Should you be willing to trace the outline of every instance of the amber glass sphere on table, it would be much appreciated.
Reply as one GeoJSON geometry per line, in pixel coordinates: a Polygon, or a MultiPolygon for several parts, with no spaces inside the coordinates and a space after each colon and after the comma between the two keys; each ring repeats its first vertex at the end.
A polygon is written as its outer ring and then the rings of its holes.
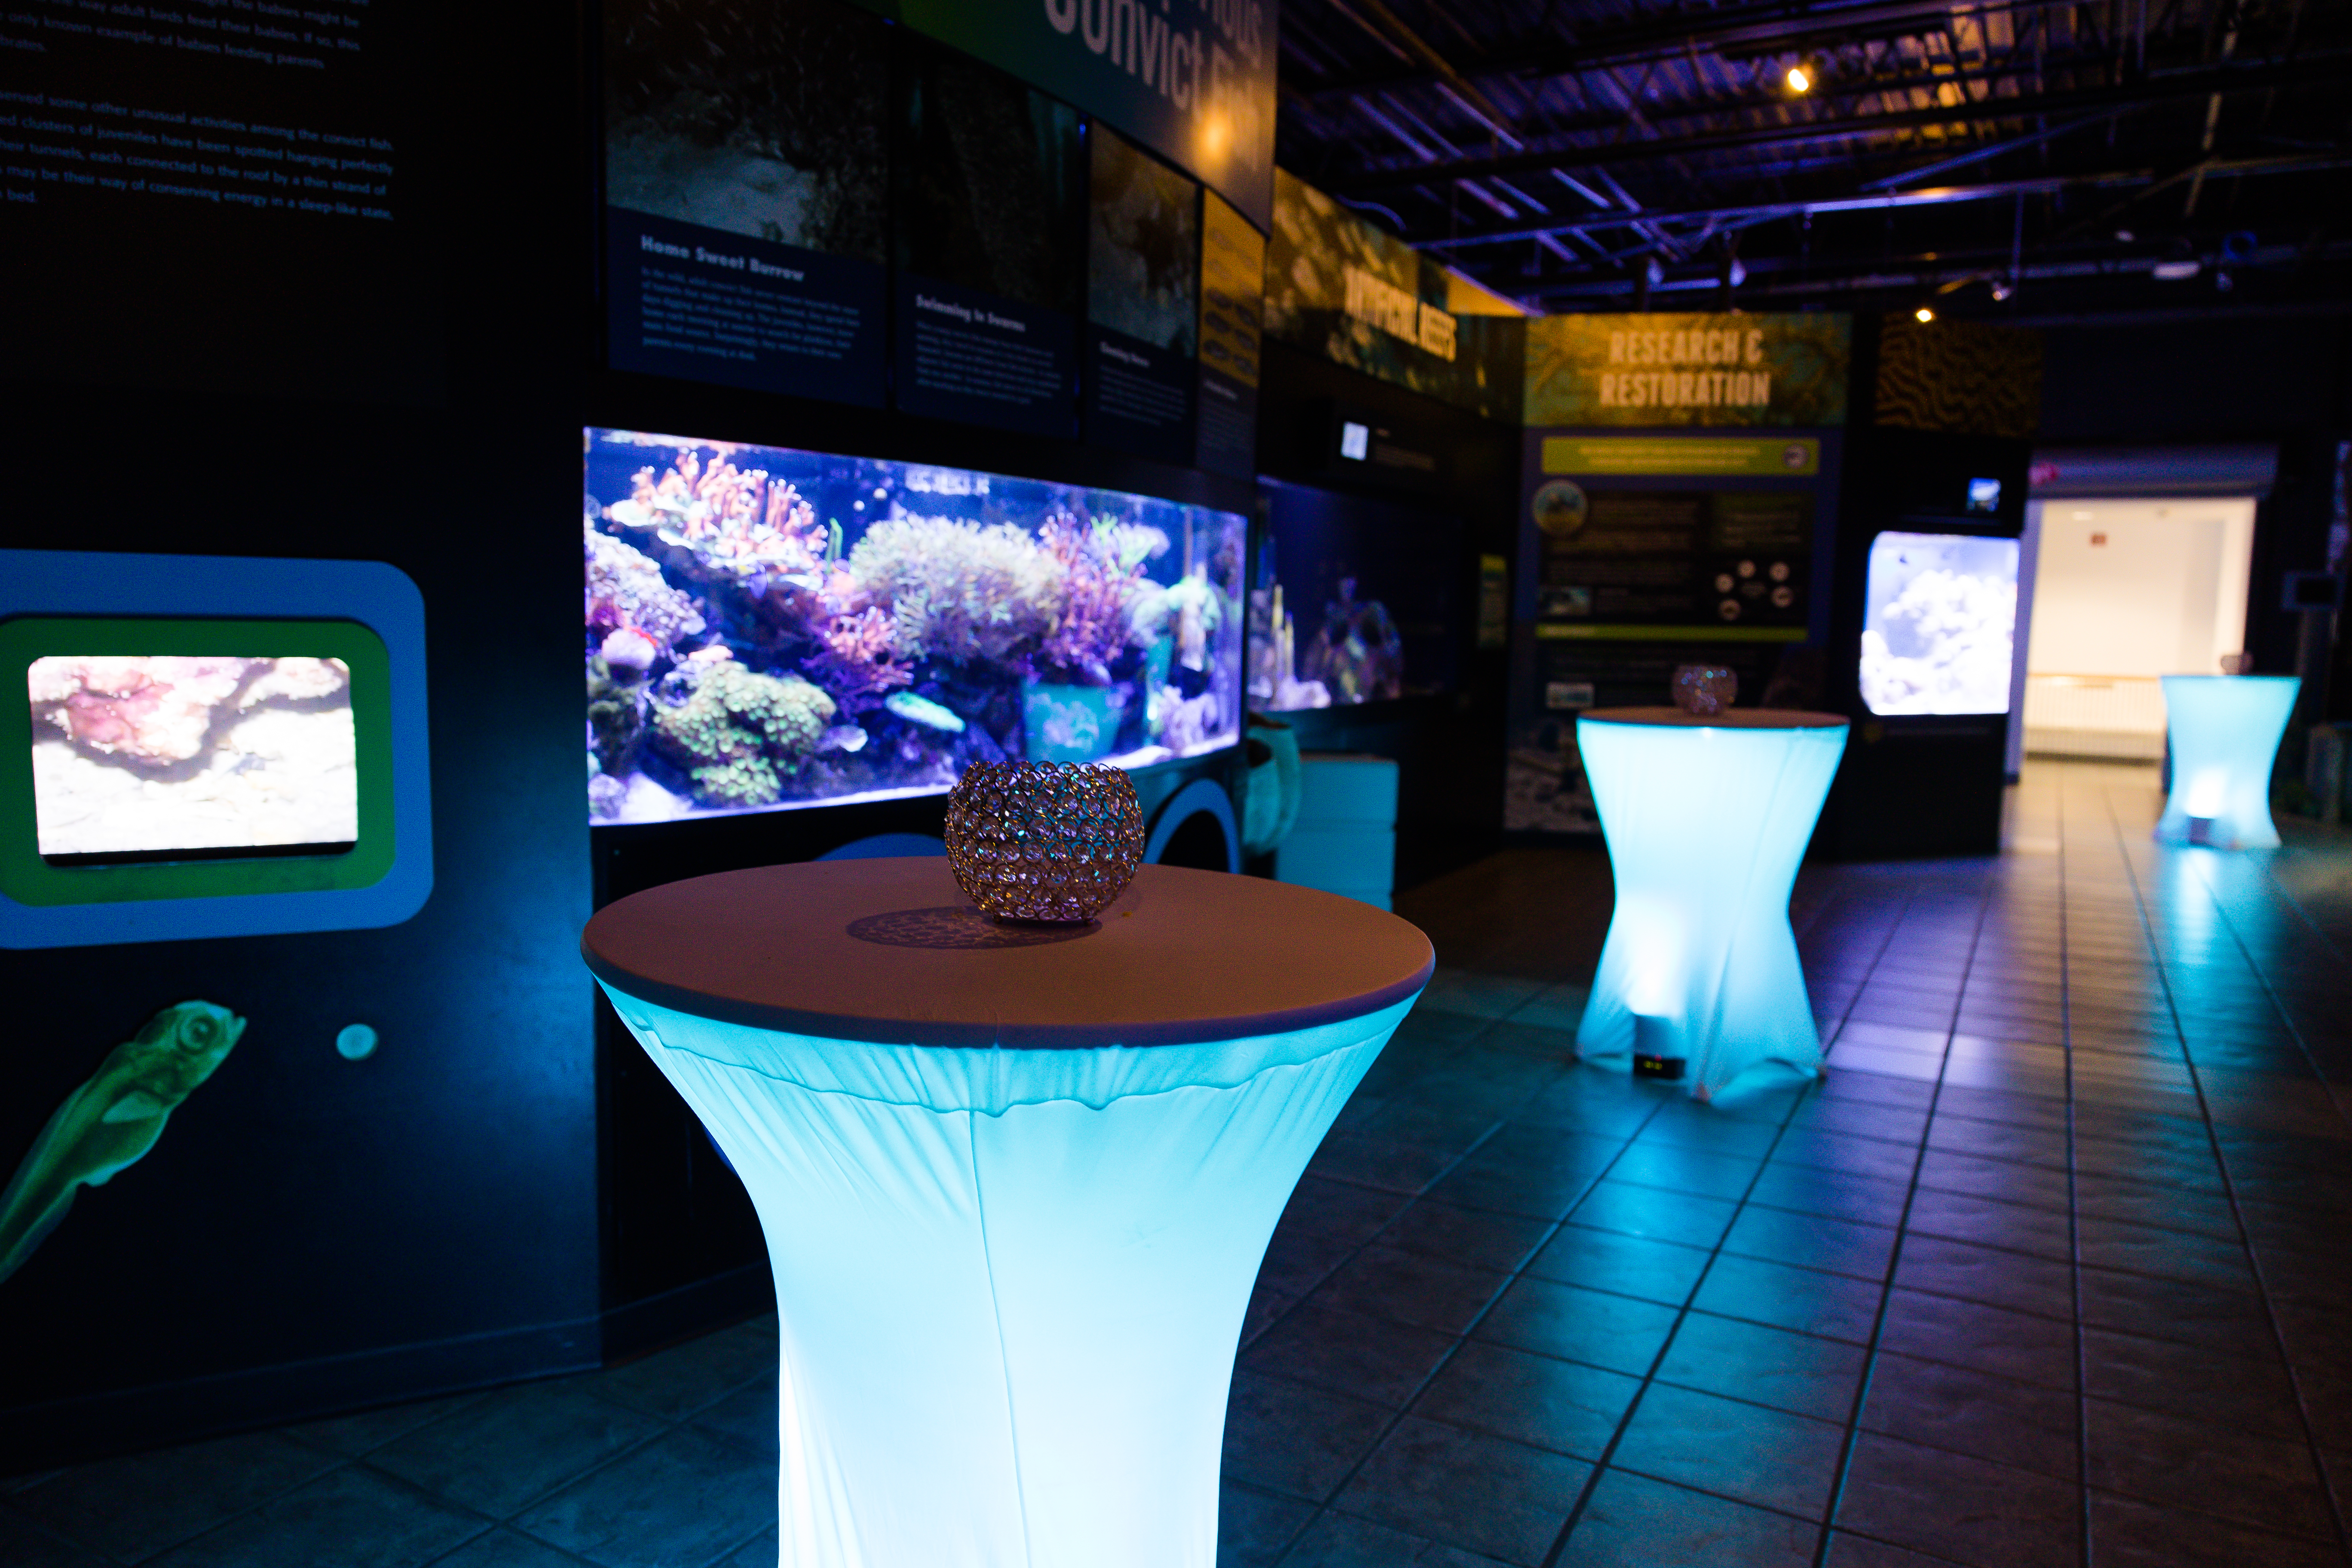
{"type": "Polygon", "coordinates": [[[1146,849],[1146,827],[1131,781],[1123,771],[1089,763],[979,763],[969,768],[949,796],[944,835],[950,864],[959,886],[979,909],[1001,919],[1083,922],[1115,902],[1132,879],[1146,849]]]}

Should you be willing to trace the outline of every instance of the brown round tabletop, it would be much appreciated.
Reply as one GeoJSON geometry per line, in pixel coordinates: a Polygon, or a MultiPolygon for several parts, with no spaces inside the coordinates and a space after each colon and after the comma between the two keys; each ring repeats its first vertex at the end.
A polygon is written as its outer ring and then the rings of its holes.
{"type": "Polygon", "coordinates": [[[1194,1043],[1288,1032],[1364,1016],[1418,993],[1433,970],[1433,949],[1416,926],[1361,901],[1255,878],[1146,864],[1124,896],[1097,920],[1078,928],[997,923],[971,908],[940,857],[798,863],[705,876],[638,892],[599,910],[582,933],[582,953],[593,973],[624,994],[686,1013],[752,1026],[852,1041],[960,1047],[1076,1047],[1194,1043]]]}
{"type": "Polygon", "coordinates": [[[1759,729],[1781,728],[1832,728],[1846,726],[1850,721],[1843,716],[1811,710],[1757,709],[1728,709],[1713,715],[1692,714],[1672,706],[1633,706],[1586,710],[1579,716],[1584,721],[1682,727],[1759,729]]]}

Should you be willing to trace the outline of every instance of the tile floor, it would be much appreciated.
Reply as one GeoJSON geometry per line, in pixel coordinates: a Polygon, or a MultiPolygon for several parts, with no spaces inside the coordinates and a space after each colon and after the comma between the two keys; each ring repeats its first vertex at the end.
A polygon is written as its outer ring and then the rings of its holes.
{"type": "MultiPolygon", "coordinates": [[[[1320,1150],[1268,1252],[1232,1387],[1220,1560],[1230,1568],[1606,1564],[1868,1568],[2346,1563],[2342,1489],[2352,1484],[2352,1127],[2336,1083],[2352,1077],[2352,836],[2307,828],[2273,857],[2159,850],[2146,839],[2158,803],[2147,770],[2037,763],[2012,797],[2009,851],[1998,859],[1807,868],[1794,910],[1832,1068],[1822,1084],[1759,1083],[1708,1106],[1571,1059],[1569,1040],[1606,917],[1606,862],[1582,851],[1513,851],[1401,899],[1448,963],[1320,1150]]],[[[773,1324],[753,1322],[609,1372],[0,1481],[0,1563],[505,1568],[773,1562],[773,1324]]]]}

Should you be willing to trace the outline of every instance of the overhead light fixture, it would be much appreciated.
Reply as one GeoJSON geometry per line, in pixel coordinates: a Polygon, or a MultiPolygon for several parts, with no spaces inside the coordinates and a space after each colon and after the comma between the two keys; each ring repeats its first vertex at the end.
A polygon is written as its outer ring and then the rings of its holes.
{"type": "Polygon", "coordinates": [[[2215,289],[2221,292],[2230,292],[2233,288],[2233,279],[2227,270],[2217,270],[2214,279],[2215,289]]]}
{"type": "Polygon", "coordinates": [[[2163,261],[2153,266],[2152,274],[2156,279],[2170,281],[2185,280],[2195,277],[2201,271],[2201,263],[2194,258],[2163,261]]]}
{"type": "Polygon", "coordinates": [[[1809,92],[1814,84],[1813,73],[1806,64],[1800,63],[1791,67],[1786,74],[1785,81],[1790,92],[1800,95],[1809,92]]]}
{"type": "Polygon", "coordinates": [[[1735,289],[1745,283],[1748,274],[1743,263],[1735,257],[1728,261],[1725,275],[1727,285],[1735,289]]]}
{"type": "Polygon", "coordinates": [[[1991,282],[1990,289],[1991,298],[1997,302],[2005,302],[2014,294],[2014,286],[2008,279],[1997,279],[1991,282]]]}
{"type": "Polygon", "coordinates": [[[1917,307],[1913,313],[1916,321],[1922,324],[1932,323],[1936,319],[1936,311],[1931,308],[1924,304],[1917,307]]]}
{"type": "Polygon", "coordinates": [[[2115,237],[2116,241],[2126,244],[2133,243],[2136,237],[2134,232],[2127,228],[2119,228],[2115,231],[2115,237]]]}

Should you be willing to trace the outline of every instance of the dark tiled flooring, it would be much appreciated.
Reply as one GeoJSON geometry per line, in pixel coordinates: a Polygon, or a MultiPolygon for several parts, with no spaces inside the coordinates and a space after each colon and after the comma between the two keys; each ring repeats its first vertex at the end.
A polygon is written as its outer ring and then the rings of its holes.
{"type": "MultiPolygon", "coordinates": [[[[1822,1083],[1757,1082],[1706,1106],[1570,1058],[1571,1032],[1609,907],[1605,861],[1574,851],[1506,854],[1400,900],[1449,963],[1326,1141],[1269,1249],[1232,1386],[1220,1562],[1233,1568],[1483,1564],[1877,1568],[2345,1563],[2342,1489],[2352,1484],[2352,1133],[2336,1082],[2352,1077],[2352,837],[2308,830],[2275,857],[2162,851],[2146,838],[2158,802],[2147,771],[2036,763],[2013,796],[2009,852],[1997,860],[1808,868],[1795,914],[1832,1068],[1822,1083]]],[[[607,1373],[0,1482],[0,1563],[32,1564],[746,1564],[773,1561],[773,1326],[753,1323],[607,1373]]]]}

